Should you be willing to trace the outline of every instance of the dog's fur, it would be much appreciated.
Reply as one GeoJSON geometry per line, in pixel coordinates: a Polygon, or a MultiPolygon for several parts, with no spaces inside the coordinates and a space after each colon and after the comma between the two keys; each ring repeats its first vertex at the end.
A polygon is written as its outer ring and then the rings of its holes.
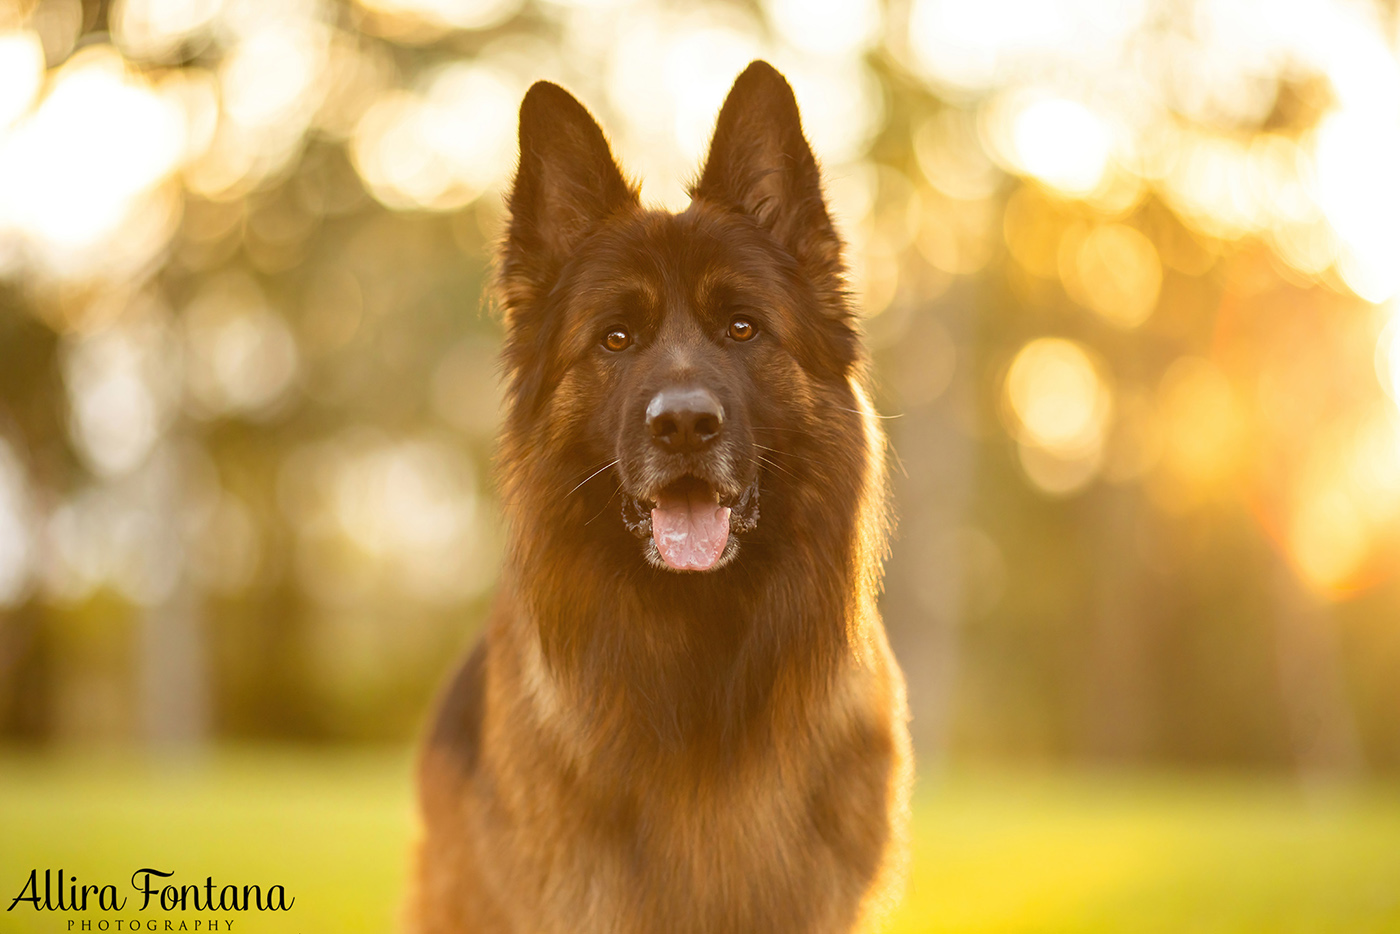
{"type": "Polygon", "coordinates": [[[756,61],[738,78],[723,108],[690,207],[680,214],[643,209],[590,114],[563,89],[541,81],[529,90],[520,112],[520,158],[499,269],[510,390],[498,472],[510,526],[508,562],[487,631],[446,692],[420,762],[420,795],[424,827],[409,918],[422,934],[686,934],[876,930],[900,887],[911,770],[903,684],[875,608],[887,533],[882,436],[863,387],[864,360],[844,286],[840,250],[790,87],[770,65],[756,61]],[[646,508],[678,477],[691,478],[731,506],[729,543],[712,570],[671,571],[658,556],[646,508]],[[647,401],[677,381],[706,387],[724,407],[723,438],[698,454],[661,451],[647,434],[647,401]],[[727,331],[736,313],[757,325],[757,336],[740,342],[727,331]],[[625,327],[633,342],[619,353],[602,345],[614,327],[625,327]]]}

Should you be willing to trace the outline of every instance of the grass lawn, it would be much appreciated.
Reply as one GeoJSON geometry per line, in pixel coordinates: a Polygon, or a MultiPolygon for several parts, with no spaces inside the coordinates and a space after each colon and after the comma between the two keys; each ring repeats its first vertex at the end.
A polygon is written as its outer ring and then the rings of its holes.
{"type": "MultiPolygon", "coordinates": [[[[1308,794],[1278,779],[1007,772],[970,772],[922,785],[916,801],[915,865],[908,898],[894,930],[900,934],[1032,934],[1284,934],[1400,932],[1400,789],[1393,785],[1308,794]]],[[[113,884],[129,899],[131,872],[144,866],[174,872],[173,883],[283,884],[297,902],[289,913],[235,913],[233,932],[327,934],[388,931],[393,928],[413,823],[405,755],[229,751],[195,762],[156,764],[134,758],[38,758],[0,753],[0,932],[66,932],[69,920],[159,920],[212,916],[139,908],[139,898],[117,913],[34,912],[26,902],[5,913],[33,869],[64,869],[82,884],[113,884]]]]}

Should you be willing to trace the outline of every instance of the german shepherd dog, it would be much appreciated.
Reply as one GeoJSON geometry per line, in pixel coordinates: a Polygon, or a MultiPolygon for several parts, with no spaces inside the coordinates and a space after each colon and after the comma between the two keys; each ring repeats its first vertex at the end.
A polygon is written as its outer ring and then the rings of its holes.
{"type": "Polygon", "coordinates": [[[876,607],[887,535],[882,435],[863,386],[865,362],[843,279],[841,252],[790,86],[771,65],[755,61],[738,78],[721,109],[708,156],[687,209],[677,214],[643,208],[591,115],[554,83],[537,82],[523,98],[508,230],[497,262],[509,391],[498,473],[509,524],[508,560],[486,632],[444,694],[420,761],[421,838],[409,918],[421,934],[722,934],[876,931],[901,886],[911,770],[905,695],[876,607]]]}

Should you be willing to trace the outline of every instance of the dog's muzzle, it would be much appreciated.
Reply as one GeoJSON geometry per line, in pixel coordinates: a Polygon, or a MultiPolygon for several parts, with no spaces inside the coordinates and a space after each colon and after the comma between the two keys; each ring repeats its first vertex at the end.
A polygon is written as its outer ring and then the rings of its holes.
{"type": "Polygon", "coordinates": [[[647,541],[648,557],[653,563],[675,571],[703,571],[715,569],[728,562],[739,545],[734,536],[752,531],[757,526],[759,491],[758,478],[734,496],[725,496],[706,480],[688,475],[668,484],[646,497],[626,496],[622,508],[624,524],[639,538],[647,541]]]}

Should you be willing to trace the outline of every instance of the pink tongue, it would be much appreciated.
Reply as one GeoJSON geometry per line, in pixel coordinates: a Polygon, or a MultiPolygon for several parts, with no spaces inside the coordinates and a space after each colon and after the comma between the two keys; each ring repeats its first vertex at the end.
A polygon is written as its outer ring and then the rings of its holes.
{"type": "Polygon", "coordinates": [[[669,567],[679,570],[707,570],[718,560],[728,541],[730,508],[717,505],[704,489],[698,489],[675,494],[662,493],[656,507],[652,511],[653,540],[663,560],[669,567]]]}

